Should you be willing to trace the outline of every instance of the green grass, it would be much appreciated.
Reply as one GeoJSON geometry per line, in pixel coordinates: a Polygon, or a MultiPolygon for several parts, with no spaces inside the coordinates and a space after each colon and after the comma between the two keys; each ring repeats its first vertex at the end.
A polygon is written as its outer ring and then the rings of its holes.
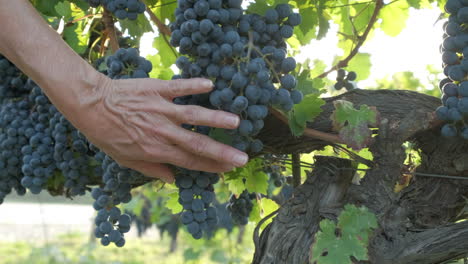
{"type": "Polygon", "coordinates": [[[161,240],[141,239],[130,239],[122,249],[114,246],[103,247],[99,243],[87,242],[90,236],[83,234],[68,234],[60,236],[46,244],[40,245],[25,241],[13,243],[0,242],[0,264],[99,264],[151,264],[155,263],[162,264],[173,264],[186,263],[190,264],[243,263],[250,263],[253,252],[250,236],[244,236],[244,243],[239,244],[236,242],[237,236],[236,232],[228,235],[226,231],[220,231],[211,241],[197,241],[188,236],[185,232],[179,232],[178,249],[173,253],[169,253],[169,247],[170,241],[167,237],[161,240]]]}

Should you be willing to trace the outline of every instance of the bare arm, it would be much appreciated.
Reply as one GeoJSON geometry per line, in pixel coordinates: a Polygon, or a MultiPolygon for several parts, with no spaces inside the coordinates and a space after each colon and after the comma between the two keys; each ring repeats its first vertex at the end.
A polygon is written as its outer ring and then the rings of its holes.
{"type": "Polygon", "coordinates": [[[173,174],[163,163],[169,163],[191,169],[215,172],[227,171],[236,166],[242,166],[247,160],[246,154],[201,135],[182,129],[179,124],[185,123],[225,128],[234,128],[238,126],[239,118],[233,114],[206,109],[196,106],[179,106],[172,103],[174,97],[184,95],[209,92],[212,88],[212,81],[201,79],[166,81],[154,79],[112,80],[96,71],[67,45],[55,31],[50,28],[27,0],[0,0],[0,52],[8,58],[39,85],[58,109],[82,132],[95,144],[122,165],[135,169],[149,176],[162,178],[167,181],[173,181],[173,174]]]}

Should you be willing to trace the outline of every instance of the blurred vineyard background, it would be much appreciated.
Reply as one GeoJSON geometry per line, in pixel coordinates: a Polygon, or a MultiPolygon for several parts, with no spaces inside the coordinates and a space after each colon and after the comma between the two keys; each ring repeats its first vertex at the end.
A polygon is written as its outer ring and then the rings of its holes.
{"type": "Polygon", "coordinates": [[[104,247],[95,239],[93,233],[94,210],[89,204],[92,197],[81,197],[72,201],[61,197],[52,197],[47,194],[19,196],[12,195],[0,208],[0,264],[62,264],[67,263],[90,264],[107,264],[182,263],[248,263],[253,253],[253,245],[251,241],[251,237],[253,226],[247,226],[243,236],[239,236],[239,230],[234,230],[229,236],[226,230],[221,230],[208,242],[194,240],[188,233],[178,232],[175,252],[170,252],[172,240],[166,232],[162,237],[156,226],[149,229],[143,236],[139,237],[135,225],[128,235],[128,244],[123,248],[118,248],[114,246],[104,247]]]}

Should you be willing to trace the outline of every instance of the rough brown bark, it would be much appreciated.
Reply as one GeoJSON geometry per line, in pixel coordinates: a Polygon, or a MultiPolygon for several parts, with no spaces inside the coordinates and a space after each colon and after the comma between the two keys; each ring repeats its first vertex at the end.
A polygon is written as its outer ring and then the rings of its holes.
{"type": "MultiPolygon", "coordinates": [[[[339,96],[327,99],[321,114],[309,127],[323,132],[334,133],[329,118],[333,109],[333,101],[338,99],[352,101],[356,107],[362,104],[376,107],[380,113],[382,120],[373,143],[369,148],[373,155],[374,166],[369,169],[359,185],[342,185],[333,192],[335,206],[323,206],[328,200],[324,198],[329,192],[328,188],[333,185],[333,174],[338,179],[349,183],[350,179],[344,175],[329,169],[327,164],[349,162],[341,160],[329,160],[323,157],[316,161],[315,169],[308,177],[305,183],[296,190],[292,199],[282,206],[273,222],[264,229],[258,242],[253,263],[308,263],[311,245],[320,220],[324,218],[334,219],[339,213],[344,203],[367,206],[378,218],[379,228],[375,231],[368,248],[370,261],[361,263],[430,264],[440,263],[468,254],[468,226],[466,222],[454,223],[464,217],[465,198],[468,194],[468,181],[414,176],[408,186],[399,193],[394,192],[395,184],[400,180],[406,168],[404,163],[407,156],[403,143],[410,141],[420,153],[422,158],[421,163],[416,171],[426,173],[464,176],[468,176],[467,154],[468,144],[461,140],[441,138],[439,131],[440,127],[434,120],[433,112],[440,103],[440,99],[410,91],[386,90],[376,91],[356,90],[339,96]]],[[[322,148],[330,143],[306,137],[295,138],[288,132],[288,127],[271,117],[261,137],[270,150],[280,153],[290,153],[309,152],[322,148]]]]}

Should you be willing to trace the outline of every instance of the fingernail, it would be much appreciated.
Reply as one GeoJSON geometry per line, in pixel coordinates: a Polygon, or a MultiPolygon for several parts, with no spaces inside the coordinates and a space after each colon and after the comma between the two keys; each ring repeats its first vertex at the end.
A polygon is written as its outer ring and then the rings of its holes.
{"type": "Polygon", "coordinates": [[[207,79],[203,79],[201,83],[203,87],[204,86],[207,87],[212,87],[214,86],[212,81],[207,79]]]}
{"type": "Polygon", "coordinates": [[[234,127],[238,127],[239,125],[240,120],[238,116],[233,115],[230,115],[226,116],[226,123],[230,126],[234,127]]]}
{"type": "Polygon", "coordinates": [[[246,164],[248,160],[248,156],[245,154],[237,154],[233,157],[233,161],[234,165],[238,166],[242,166],[246,164]]]}

